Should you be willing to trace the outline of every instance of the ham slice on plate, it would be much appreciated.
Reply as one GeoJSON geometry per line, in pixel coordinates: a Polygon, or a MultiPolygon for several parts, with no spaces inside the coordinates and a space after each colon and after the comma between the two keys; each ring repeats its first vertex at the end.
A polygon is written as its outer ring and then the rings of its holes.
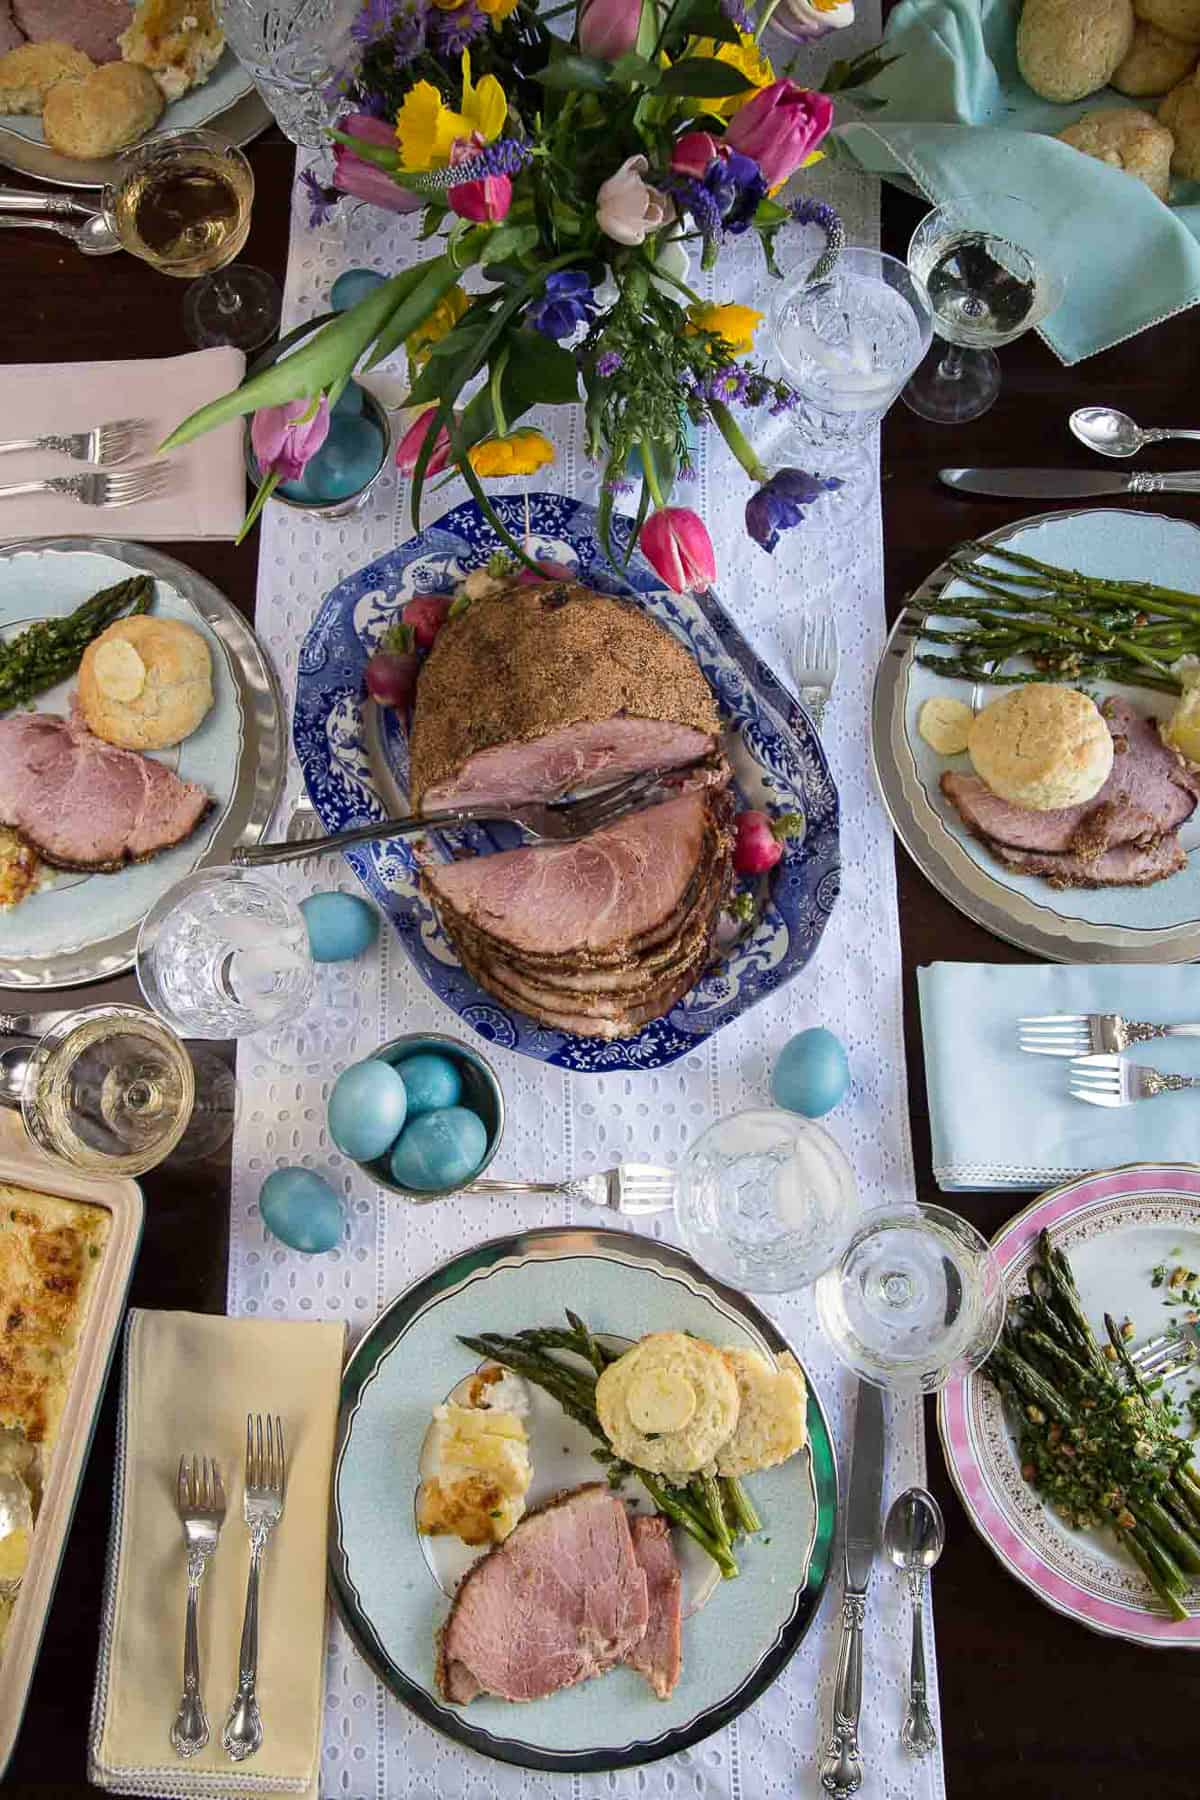
{"type": "Polygon", "coordinates": [[[649,1618],[645,1633],[626,1658],[630,1666],[642,1673],[659,1699],[667,1699],[676,1685],[681,1669],[681,1574],[671,1541],[669,1522],[663,1515],[637,1515],[631,1523],[635,1554],[647,1580],[649,1618]]]}
{"type": "Polygon", "coordinates": [[[1121,844],[1094,858],[1065,854],[1042,854],[993,846],[998,858],[1017,873],[1042,876],[1055,888],[1097,888],[1115,886],[1148,886],[1173,875],[1187,865],[1187,855],[1173,833],[1150,845],[1121,844]]]}
{"type": "Polygon", "coordinates": [[[12,0],[13,17],[25,37],[36,42],[55,40],[66,43],[88,55],[96,63],[121,60],[118,35],[129,27],[132,15],[130,0],[12,0]]]}

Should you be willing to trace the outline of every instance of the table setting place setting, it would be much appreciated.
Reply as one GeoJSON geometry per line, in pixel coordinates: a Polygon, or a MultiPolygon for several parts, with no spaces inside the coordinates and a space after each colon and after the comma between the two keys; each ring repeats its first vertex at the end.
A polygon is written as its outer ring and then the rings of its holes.
{"type": "Polygon", "coordinates": [[[1152,467],[1155,445],[1193,432],[1097,403],[1074,366],[1200,302],[1200,0],[853,0],[102,0],[0,0],[0,164],[0,226],[57,235],[56,255],[142,263],[179,351],[90,362],[9,363],[0,379],[0,1257],[0,1775],[14,1756],[81,1491],[113,1495],[83,1780],[117,1794],[405,1800],[797,1793],[944,1800],[933,1586],[975,1532],[1014,1582],[1073,1625],[1134,1646],[1200,1648],[1200,1092],[1200,531],[1140,497],[1200,492],[1200,475],[1152,467]],[[930,432],[983,417],[1001,395],[1003,348],[1035,329],[1069,376],[1054,420],[1072,469],[941,467],[929,487],[1044,507],[957,542],[952,505],[928,574],[885,623],[880,421],[899,402],[930,432]],[[229,1252],[222,1314],[156,1306],[138,1255],[208,1163],[229,1252]],[[935,894],[1022,959],[921,966],[906,1067],[895,844],[935,894]],[[285,280],[244,260],[270,126],[296,147],[285,280]],[[880,250],[881,184],[928,203],[902,259],[880,250]],[[908,1121],[924,1077],[934,1180],[946,1204],[919,1199],[908,1121]],[[968,1196],[1014,1191],[1016,1211],[988,1238],[968,1196]],[[117,1399],[116,1451],[92,1449],[110,1370],[117,1399]],[[253,614],[201,571],[245,563],[253,614]]]}

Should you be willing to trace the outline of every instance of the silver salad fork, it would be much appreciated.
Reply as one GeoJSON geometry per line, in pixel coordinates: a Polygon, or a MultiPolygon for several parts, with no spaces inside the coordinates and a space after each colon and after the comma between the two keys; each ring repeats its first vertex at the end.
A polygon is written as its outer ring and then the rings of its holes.
{"type": "Polygon", "coordinates": [[[202,1750],[210,1739],[209,1723],[201,1696],[197,1615],[200,1588],[208,1562],[216,1549],[227,1506],[218,1464],[205,1456],[202,1465],[194,1454],[190,1460],[181,1455],[177,1479],[177,1508],[182,1524],[187,1556],[187,1601],[182,1698],[169,1735],[177,1755],[187,1759],[202,1750]]]}
{"type": "Polygon", "coordinates": [[[259,1585],[262,1560],[269,1539],[283,1512],[286,1480],[285,1455],[281,1422],[277,1416],[248,1415],[244,1485],[243,1510],[251,1545],[247,1590],[239,1659],[239,1685],[222,1733],[222,1745],[232,1759],[239,1762],[255,1754],[263,1740],[263,1728],[256,1693],[258,1653],[259,1585]]]}

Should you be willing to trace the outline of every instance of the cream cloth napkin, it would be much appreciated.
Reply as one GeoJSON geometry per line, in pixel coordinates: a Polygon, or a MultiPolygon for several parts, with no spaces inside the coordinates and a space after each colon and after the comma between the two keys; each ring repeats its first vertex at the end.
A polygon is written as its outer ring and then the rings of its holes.
{"type": "Polygon", "coordinates": [[[324,1688],[327,1519],[345,1329],[332,1323],[242,1319],[133,1309],[126,1332],[117,1476],[104,1617],[90,1743],[89,1780],[117,1792],[164,1796],[317,1792],[324,1688]],[[248,1537],[242,1518],[242,1464],[247,1410],[277,1413],[282,1421],[288,1469],[284,1512],[265,1553],[261,1585],[258,1690],[265,1741],[251,1762],[235,1765],[220,1746],[221,1728],[237,1686],[239,1645],[248,1565],[248,1537]],[[201,1689],[212,1733],[205,1749],[185,1762],[175,1757],[168,1735],[181,1696],[186,1584],[182,1534],[174,1502],[179,1455],[192,1452],[217,1458],[228,1498],[225,1522],[200,1593],[201,1689]]]}
{"type": "MultiPolygon", "coordinates": [[[[133,468],[152,461],[154,447],[192,411],[240,383],[246,363],[242,351],[215,348],[164,359],[82,363],[8,365],[0,369],[0,441],[50,434],[83,432],[113,420],[139,417],[149,422],[145,451],[119,466],[133,468]]],[[[53,535],[116,536],[139,540],[232,539],[238,531],[246,506],[246,481],[242,453],[242,421],[236,420],[170,454],[172,480],[161,498],[115,509],[92,508],[51,493],[0,500],[0,541],[53,535]]],[[[52,451],[0,454],[0,486],[42,477],[83,473],[87,467],[52,451]]]]}

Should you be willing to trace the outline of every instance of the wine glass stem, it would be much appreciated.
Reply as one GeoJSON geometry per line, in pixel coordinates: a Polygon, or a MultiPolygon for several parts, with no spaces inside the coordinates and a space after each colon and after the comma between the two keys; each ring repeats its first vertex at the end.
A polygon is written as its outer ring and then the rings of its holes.
{"type": "Polygon", "coordinates": [[[958,380],[962,377],[965,360],[964,348],[956,344],[948,343],[938,368],[938,373],[941,378],[948,380],[958,380]]]}
{"type": "Polygon", "coordinates": [[[241,309],[241,300],[235,284],[222,273],[218,272],[213,275],[212,288],[219,311],[226,316],[235,314],[241,309]]]}

